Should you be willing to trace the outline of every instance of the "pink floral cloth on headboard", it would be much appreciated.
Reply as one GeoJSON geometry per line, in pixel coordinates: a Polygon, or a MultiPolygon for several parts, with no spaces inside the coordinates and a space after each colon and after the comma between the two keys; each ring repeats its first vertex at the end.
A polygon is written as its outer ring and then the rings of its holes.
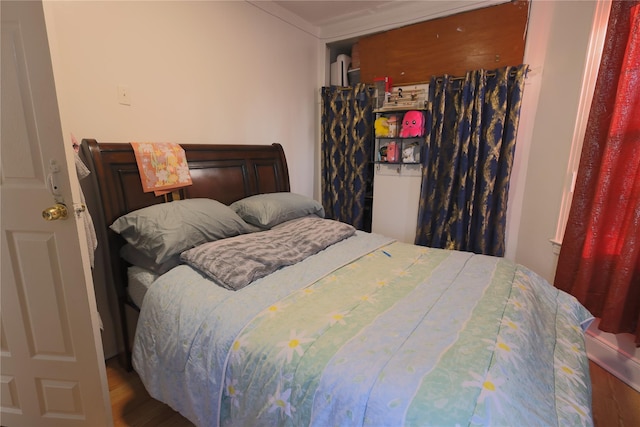
{"type": "Polygon", "coordinates": [[[187,186],[192,184],[192,182],[185,153],[181,146],[175,143],[149,143],[131,142],[135,155],[139,171],[144,192],[149,192],[154,191],[156,196],[165,194],[182,187],[187,186]]]}

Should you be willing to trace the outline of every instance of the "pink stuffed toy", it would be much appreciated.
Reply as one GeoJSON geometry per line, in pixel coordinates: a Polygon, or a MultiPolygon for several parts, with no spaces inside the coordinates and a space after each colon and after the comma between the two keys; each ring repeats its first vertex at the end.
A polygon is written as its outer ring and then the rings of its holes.
{"type": "Polygon", "coordinates": [[[405,113],[401,125],[400,137],[406,138],[409,137],[422,137],[424,134],[424,116],[422,112],[413,110],[405,113]]]}

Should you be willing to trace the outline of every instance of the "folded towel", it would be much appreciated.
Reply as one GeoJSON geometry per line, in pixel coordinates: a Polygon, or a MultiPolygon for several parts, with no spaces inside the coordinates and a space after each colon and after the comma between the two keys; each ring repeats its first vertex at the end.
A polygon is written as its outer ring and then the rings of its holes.
{"type": "MultiPolygon", "coordinates": [[[[84,212],[82,214],[82,219],[85,231],[89,253],[91,267],[93,268],[94,266],[95,251],[97,247],[97,239],[94,224],[88,209],[85,208],[84,212]]],[[[74,152],[75,163],[77,175],[79,180],[86,178],[90,173],[90,171],[82,161],[77,152],[74,152]]],[[[80,189],[81,203],[86,206],[85,197],[81,187],[80,189]]]]}
{"type": "Polygon", "coordinates": [[[130,142],[133,148],[140,173],[141,180],[144,192],[149,192],[154,191],[156,196],[168,193],[176,189],[192,184],[189,168],[184,151],[180,145],[175,143],[148,143],[130,142]]]}

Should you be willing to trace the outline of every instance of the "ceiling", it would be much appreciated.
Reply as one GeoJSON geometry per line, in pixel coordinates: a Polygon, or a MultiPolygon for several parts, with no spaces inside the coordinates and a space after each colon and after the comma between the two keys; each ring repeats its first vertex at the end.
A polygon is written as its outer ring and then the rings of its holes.
{"type": "MultiPolygon", "coordinates": [[[[279,6],[298,16],[307,22],[317,27],[363,15],[372,15],[390,7],[398,0],[372,1],[363,1],[359,0],[355,1],[339,0],[328,1],[302,0],[285,0],[283,1],[275,1],[279,6]]],[[[416,3],[413,1],[403,1],[403,3],[416,3]]]]}

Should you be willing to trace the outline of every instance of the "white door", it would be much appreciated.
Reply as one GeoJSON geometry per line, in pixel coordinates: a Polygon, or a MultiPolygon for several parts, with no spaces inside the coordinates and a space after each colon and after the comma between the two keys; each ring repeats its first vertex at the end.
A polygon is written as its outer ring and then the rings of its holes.
{"type": "MultiPolygon", "coordinates": [[[[42,5],[40,1],[2,1],[0,5],[1,27],[1,153],[1,307],[0,311],[1,397],[0,425],[5,426],[113,426],[93,287],[85,244],[80,245],[85,233],[74,211],[67,158],[73,159],[71,147],[64,148],[42,5]],[[43,220],[43,210],[58,201],[69,207],[69,218],[49,221],[43,220]],[[51,183],[57,188],[55,198],[50,189],[51,183]]],[[[73,188],[73,193],[79,197],[79,189],[73,188]]],[[[75,174],[75,167],[71,162],[71,172],[75,174]]]]}

